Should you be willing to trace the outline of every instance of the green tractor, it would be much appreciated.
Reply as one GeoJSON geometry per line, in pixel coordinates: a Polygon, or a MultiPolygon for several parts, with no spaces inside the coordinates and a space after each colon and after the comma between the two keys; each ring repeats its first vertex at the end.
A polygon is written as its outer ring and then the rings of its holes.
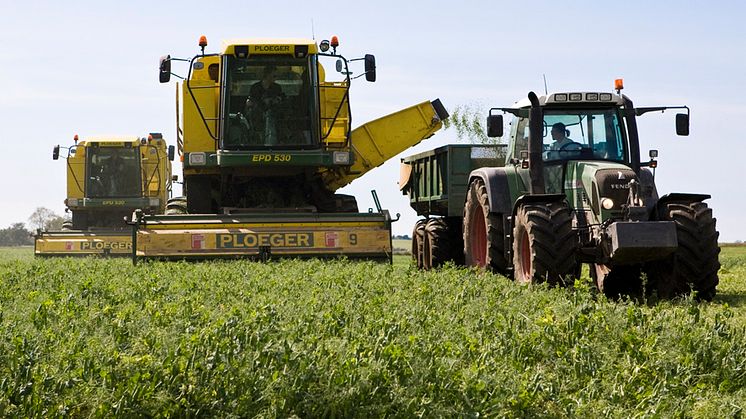
{"type": "Polygon", "coordinates": [[[686,113],[676,114],[677,135],[689,135],[689,110],[685,105],[636,108],[627,96],[620,94],[621,84],[618,80],[616,94],[605,92],[574,92],[549,94],[539,97],[533,92],[513,107],[491,109],[487,121],[489,137],[502,137],[504,124],[501,112],[513,115],[508,148],[488,165],[475,163],[475,159],[441,156],[437,167],[419,170],[436,161],[431,157],[413,156],[402,161],[410,170],[401,185],[417,212],[428,217],[415,225],[413,255],[421,267],[435,267],[448,260],[485,268],[513,277],[517,282],[565,285],[580,276],[581,264],[587,263],[598,288],[607,295],[634,294],[644,289],[668,298],[696,291],[697,298],[710,300],[714,297],[718,280],[718,234],[711,209],[704,202],[710,195],[675,193],[659,196],[654,180],[657,150],[650,150],[650,161],[641,162],[636,118],[646,113],[671,109],[685,109],[686,113]],[[439,173],[438,179],[426,179],[421,173],[439,173]],[[464,204],[459,207],[455,201],[447,205],[448,195],[464,204]],[[454,237],[463,237],[463,253],[460,243],[455,243],[454,237]],[[458,173],[469,173],[468,180],[458,173]]]}

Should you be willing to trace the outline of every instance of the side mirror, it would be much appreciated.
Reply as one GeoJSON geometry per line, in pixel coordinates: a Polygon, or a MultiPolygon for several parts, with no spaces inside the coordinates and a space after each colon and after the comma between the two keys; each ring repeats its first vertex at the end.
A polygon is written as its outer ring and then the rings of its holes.
{"type": "Polygon", "coordinates": [[[171,59],[170,55],[160,57],[159,72],[159,79],[160,83],[166,83],[170,81],[171,71],[171,59]]]}
{"type": "Polygon", "coordinates": [[[366,80],[369,82],[376,82],[376,69],[375,56],[370,54],[366,54],[364,59],[365,73],[366,80]]]}
{"type": "Polygon", "coordinates": [[[53,149],[53,157],[52,155],[53,160],[58,160],[59,156],[60,145],[55,145],[53,149]]]}
{"type": "Polygon", "coordinates": [[[487,120],[487,135],[492,138],[499,137],[503,137],[503,115],[488,115],[487,120]]]}
{"type": "Polygon", "coordinates": [[[169,161],[174,161],[175,155],[175,147],[172,145],[171,144],[168,148],[168,157],[169,161]]]}
{"type": "Polygon", "coordinates": [[[676,131],[677,135],[682,136],[689,136],[689,114],[676,114],[676,131]]]}
{"type": "Polygon", "coordinates": [[[341,59],[338,59],[336,62],[336,71],[340,73],[343,72],[344,67],[343,63],[341,59]]]}

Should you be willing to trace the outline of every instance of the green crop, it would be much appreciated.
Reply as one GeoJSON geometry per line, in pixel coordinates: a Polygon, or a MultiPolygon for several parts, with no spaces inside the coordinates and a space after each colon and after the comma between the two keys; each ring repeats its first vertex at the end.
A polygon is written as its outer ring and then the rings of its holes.
{"type": "Polygon", "coordinates": [[[719,296],[711,303],[696,303],[691,297],[671,302],[610,301],[593,291],[589,281],[578,281],[572,289],[519,286],[499,276],[450,267],[430,272],[417,271],[404,256],[393,265],[339,261],[281,261],[264,264],[245,261],[190,263],[144,263],[134,267],[125,259],[34,259],[26,257],[0,257],[0,416],[94,416],[316,417],[320,416],[531,417],[738,417],[746,404],[746,248],[724,248],[719,296]]]}

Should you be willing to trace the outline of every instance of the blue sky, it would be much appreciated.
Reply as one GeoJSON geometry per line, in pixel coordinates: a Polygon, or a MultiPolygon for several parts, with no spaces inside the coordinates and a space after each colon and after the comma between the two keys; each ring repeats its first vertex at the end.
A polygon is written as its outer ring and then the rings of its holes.
{"type": "MultiPolygon", "coordinates": [[[[378,82],[354,84],[351,96],[354,119],[358,124],[428,99],[440,98],[449,109],[462,104],[508,106],[531,91],[543,92],[542,74],[546,74],[550,91],[575,90],[611,91],[614,78],[624,77],[626,92],[638,106],[688,105],[692,111],[690,137],[676,137],[674,130],[674,112],[647,114],[639,121],[643,154],[652,147],[661,152],[656,176],[659,192],[709,192],[722,241],[746,240],[746,225],[741,222],[746,201],[742,177],[746,148],[746,86],[742,80],[746,72],[746,6],[733,2],[571,2],[433,1],[319,2],[186,1],[180,2],[13,2],[2,0],[3,52],[0,56],[0,79],[5,82],[0,101],[2,152],[0,156],[0,228],[26,219],[36,207],[43,206],[62,214],[65,195],[65,170],[62,161],[51,161],[51,150],[54,144],[70,145],[73,135],[145,135],[149,132],[163,132],[168,141],[175,138],[174,84],[162,85],[157,82],[158,58],[162,55],[189,57],[198,52],[197,41],[201,34],[208,36],[210,51],[218,51],[222,39],[246,37],[310,37],[312,19],[317,40],[339,35],[341,52],[348,57],[371,53],[377,55],[378,82]]],[[[369,190],[376,189],[384,206],[403,217],[394,226],[394,234],[409,234],[416,217],[398,190],[398,157],[341,191],[356,195],[362,211],[373,205],[369,190]]],[[[457,141],[453,132],[442,131],[403,155],[457,141]]]]}

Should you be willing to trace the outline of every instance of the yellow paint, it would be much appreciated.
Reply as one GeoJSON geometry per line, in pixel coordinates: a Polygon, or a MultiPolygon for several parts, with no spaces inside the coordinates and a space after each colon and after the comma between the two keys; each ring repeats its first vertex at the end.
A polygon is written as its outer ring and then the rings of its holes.
{"type": "Polygon", "coordinates": [[[120,235],[114,234],[99,235],[87,233],[76,233],[72,232],[64,235],[47,235],[43,234],[35,240],[35,254],[39,256],[54,256],[99,254],[130,255],[132,251],[131,233],[127,231],[123,231],[120,235]]]}

